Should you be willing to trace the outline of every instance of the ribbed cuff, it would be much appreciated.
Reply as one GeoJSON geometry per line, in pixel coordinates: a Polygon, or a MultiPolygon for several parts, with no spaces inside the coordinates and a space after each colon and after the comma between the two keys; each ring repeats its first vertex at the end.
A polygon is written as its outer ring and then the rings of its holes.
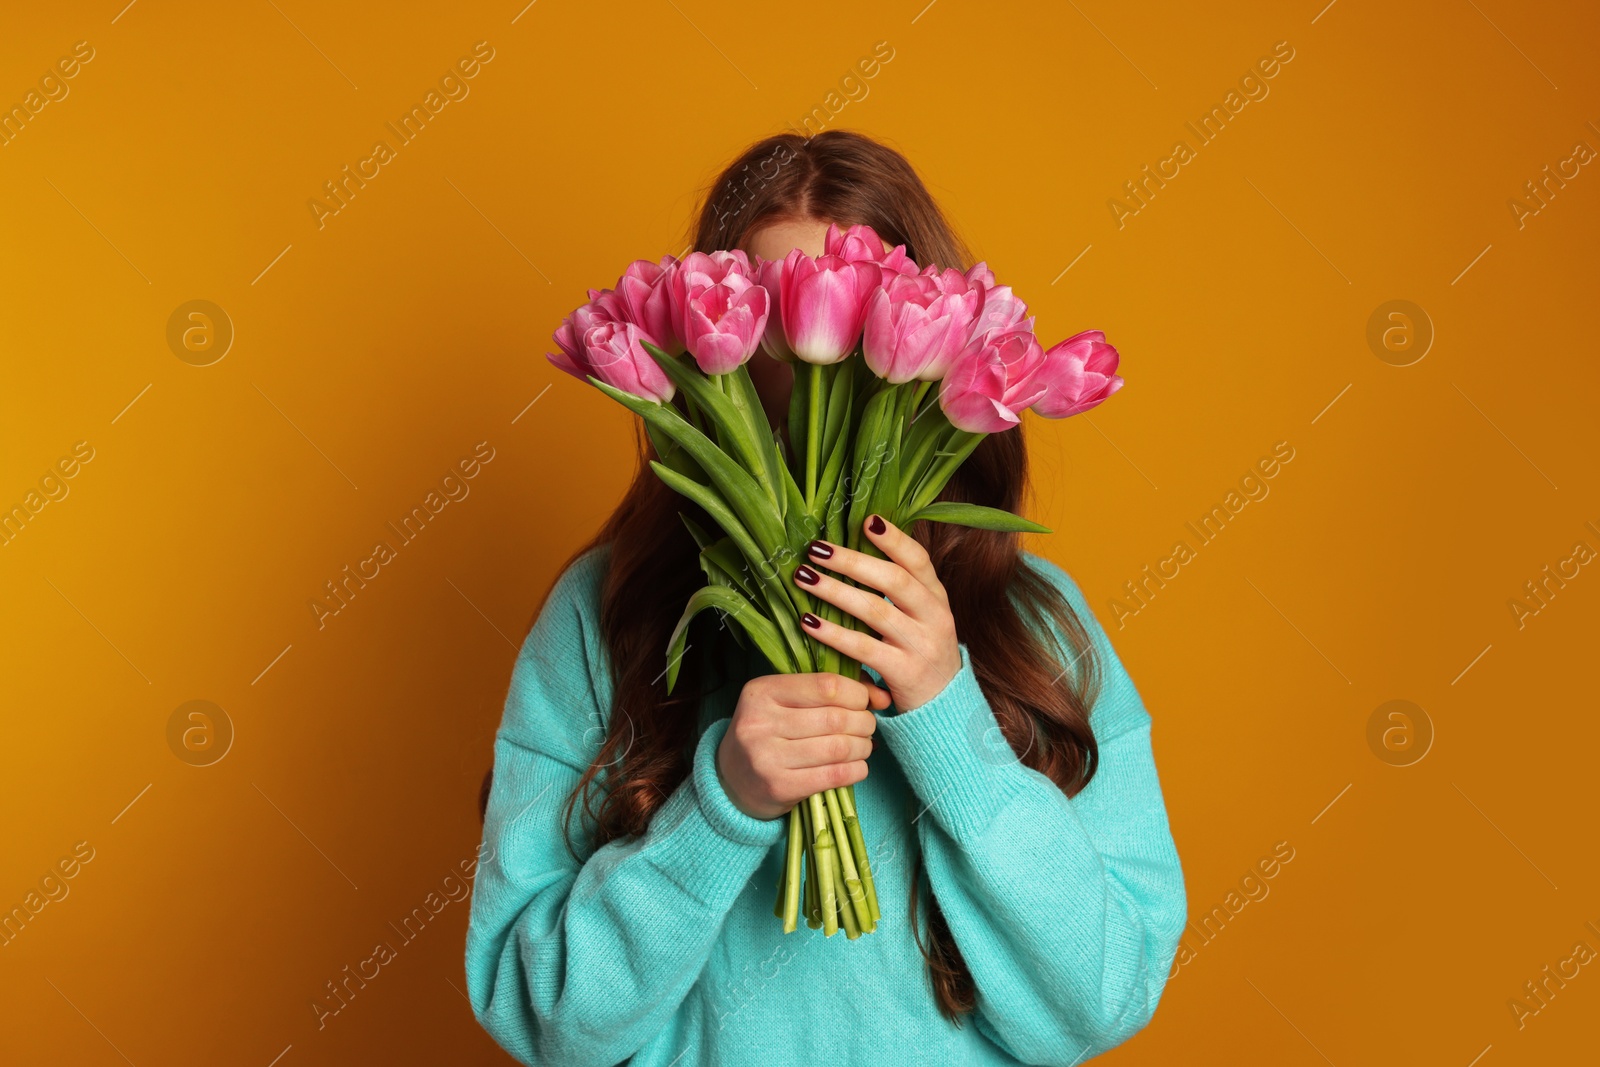
{"type": "Polygon", "coordinates": [[[961,668],[934,698],[917,707],[888,716],[880,714],[877,732],[894,753],[908,781],[928,812],[958,840],[981,835],[1008,802],[1024,791],[1031,770],[1021,763],[1005,738],[971,666],[966,644],[960,646],[961,668]]]}
{"type": "Polygon", "coordinates": [[[738,809],[732,802],[721,783],[716,767],[717,750],[731,723],[731,719],[719,719],[706,728],[696,750],[692,775],[701,808],[708,822],[722,835],[738,843],[769,847],[778,840],[787,825],[786,817],[771,819],[758,819],[738,809]]]}
{"type": "Polygon", "coordinates": [[[707,728],[697,744],[691,775],[654,816],[649,833],[653,841],[648,853],[653,863],[678,885],[705,905],[725,910],[733,902],[787,826],[786,818],[761,820],[736,809],[718,779],[715,762],[717,749],[732,720],[722,718],[707,728]]]}

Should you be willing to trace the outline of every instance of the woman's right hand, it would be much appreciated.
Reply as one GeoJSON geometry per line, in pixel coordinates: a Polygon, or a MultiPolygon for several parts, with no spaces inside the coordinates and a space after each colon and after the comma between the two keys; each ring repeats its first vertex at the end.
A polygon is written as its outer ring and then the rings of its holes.
{"type": "Polygon", "coordinates": [[[723,787],[735,807],[757,819],[772,819],[787,813],[796,803],[819,792],[864,780],[877,719],[871,712],[889,707],[890,693],[866,680],[855,681],[838,674],[817,672],[760,676],[745,682],[730,724],[719,746],[716,763],[723,787]]]}

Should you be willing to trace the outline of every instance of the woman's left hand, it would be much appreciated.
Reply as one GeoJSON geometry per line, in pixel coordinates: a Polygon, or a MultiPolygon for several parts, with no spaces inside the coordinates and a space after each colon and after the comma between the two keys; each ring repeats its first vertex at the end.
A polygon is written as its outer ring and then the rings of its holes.
{"type": "Polygon", "coordinates": [[[901,711],[917,708],[940,693],[961,668],[960,648],[946,591],[934,571],[928,553],[914,538],[875,514],[864,522],[864,534],[888,559],[881,559],[825,541],[811,541],[807,558],[813,564],[857,581],[862,589],[802,564],[795,570],[795,581],[804,589],[873,628],[880,638],[808,614],[801,620],[817,640],[876,670],[901,711]]]}

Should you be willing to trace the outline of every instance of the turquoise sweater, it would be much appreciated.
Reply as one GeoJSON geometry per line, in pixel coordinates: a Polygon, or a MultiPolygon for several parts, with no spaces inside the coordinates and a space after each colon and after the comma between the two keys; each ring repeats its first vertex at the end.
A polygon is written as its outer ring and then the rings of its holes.
{"type": "Polygon", "coordinates": [[[1150,717],[1079,590],[1059,566],[1029,552],[1023,558],[1062,589],[1092,636],[1102,666],[1103,688],[1091,715],[1101,763],[1090,785],[1073,798],[1011,755],[961,645],[961,670],[938,696],[914,710],[879,712],[878,745],[855,792],[883,913],[876,930],[852,942],[805,926],[786,936],[774,912],[788,819],[757,820],[732,806],[713,762],[744,680],[771,668],[724,639],[730,679],[702,700],[702,732],[690,775],[667,797],[644,835],[589,849],[581,812],[571,824],[582,865],[569,854],[558,827],[568,794],[600,748],[611,706],[607,656],[597,617],[606,548],[581,556],[558,580],[517,658],[495,747],[494,773],[466,944],[466,981],[477,1019],[523,1063],[584,1067],[738,1064],[1075,1065],[1126,1040],[1149,1022],[1165,984],[1186,917],[1185,889],[1152,756],[1150,717]],[[926,874],[977,987],[977,1010],[956,1027],[941,1015],[909,924],[909,881],[919,848],[926,874]]]}

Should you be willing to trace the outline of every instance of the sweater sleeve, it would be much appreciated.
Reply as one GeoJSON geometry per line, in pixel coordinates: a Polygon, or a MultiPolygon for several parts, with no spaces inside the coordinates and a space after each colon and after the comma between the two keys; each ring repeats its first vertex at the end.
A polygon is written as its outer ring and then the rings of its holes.
{"type": "Polygon", "coordinates": [[[1153,760],[1150,716],[1080,592],[1061,568],[1040,558],[1038,567],[1067,597],[1090,636],[1103,681],[1090,717],[1100,753],[1098,768],[1089,785],[1071,799],[1046,776],[1020,762],[1006,741],[961,644],[961,669],[937,696],[914,709],[880,717],[879,735],[896,755],[924,813],[915,822],[930,885],[975,982],[977,1029],[1025,1064],[1073,1066],[1128,1039],[1150,1020],[1162,993],[1186,918],[1186,891],[1153,760]]]}
{"type": "Polygon", "coordinates": [[[563,808],[580,776],[598,754],[609,712],[609,677],[604,647],[596,621],[597,559],[583,556],[560,578],[519,652],[494,750],[494,770],[467,935],[466,962],[469,998],[480,1024],[521,1063],[605,1067],[624,1061],[665,1028],[703,969],[733,903],[782,831],[784,820],[757,820],[734,807],[716,775],[715,753],[729,720],[719,720],[699,738],[690,775],[666,798],[643,835],[591,848],[579,800],[572,822],[573,847],[586,858],[580,863],[568,850],[562,832],[563,808]]]}

